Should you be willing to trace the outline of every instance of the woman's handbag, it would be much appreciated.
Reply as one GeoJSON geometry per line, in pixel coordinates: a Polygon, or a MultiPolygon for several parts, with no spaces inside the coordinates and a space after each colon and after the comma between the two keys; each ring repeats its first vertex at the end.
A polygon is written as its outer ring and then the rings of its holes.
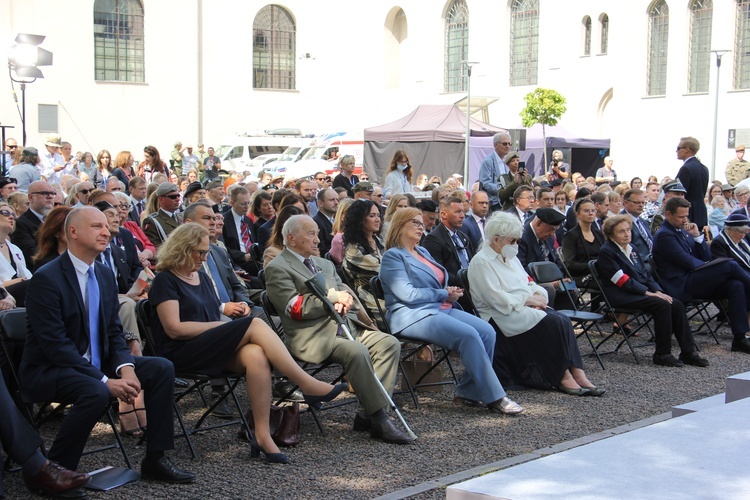
{"type": "MultiPolygon", "coordinates": [[[[300,442],[298,435],[300,420],[300,414],[299,403],[294,403],[290,405],[281,406],[271,405],[270,410],[269,423],[271,435],[277,446],[284,447],[297,446],[300,442]]],[[[246,418],[251,432],[255,429],[252,411],[248,410],[246,414],[246,418]]],[[[243,426],[239,432],[239,437],[243,440],[250,442],[250,437],[247,429],[243,426]]]]}

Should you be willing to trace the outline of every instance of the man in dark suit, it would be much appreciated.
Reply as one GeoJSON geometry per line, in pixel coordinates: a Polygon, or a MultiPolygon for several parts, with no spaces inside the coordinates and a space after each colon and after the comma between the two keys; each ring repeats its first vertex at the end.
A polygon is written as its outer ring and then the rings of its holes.
{"type": "Polygon", "coordinates": [[[734,338],[731,350],[750,353],[750,342],[745,336],[750,333],[747,313],[750,308],[750,276],[735,261],[717,261],[707,264],[711,259],[711,254],[708,246],[696,223],[689,222],[688,216],[690,204],[687,200],[680,198],[670,198],[665,205],[665,220],[654,238],[653,257],[665,289],[668,293],[684,302],[693,299],[704,299],[708,300],[727,299],[729,303],[728,314],[731,328],[734,338]]]}
{"type": "MultiPolygon", "coordinates": [[[[18,409],[10,394],[0,370],[0,412],[4,415],[0,419],[0,441],[6,453],[12,460],[21,465],[24,482],[32,492],[53,497],[64,494],[67,498],[84,497],[84,493],[78,489],[88,483],[90,479],[89,475],[68,470],[49,460],[43,455],[39,449],[43,442],[40,436],[31,426],[18,409]]],[[[0,481],[0,497],[4,496],[2,485],[0,481]]],[[[2,477],[2,469],[0,469],[0,480],[2,477]]]]}
{"type": "Polygon", "coordinates": [[[709,179],[709,170],[695,157],[700,147],[699,141],[692,137],[682,137],[676,150],[677,158],[684,161],[683,165],[678,172],[677,177],[685,188],[687,192],[685,197],[691,204],[689,212],[689,219],[697,225],[700,231],[708,224],[707,215],[707,211],[704,199],[707,190],[709,179]]]}
{"type": "MultiPolygon", "coordinates": [[[[540,208],[530,222],[524,226],[522,236],[519,242],[519,250],[518,257],[525,270],[528,268],[528,264],[532,262],[541,262],[548,261],[554,263],[563,271],[562,264],[559,260],[554,247],[553,236],[565,219],[564,215],[554,209],[548,208],[540,208]]],[[[553,304],[556,309],[570,304],[564,292],[557,294],[558,288],[563,285],[559,282],[539,284],[548,291],[549,304],[553,304]]]]}
{"type": "Polygon", "coordinates": [[[170,182],[161,183],[155,192],[158,198],[159,208],[158,212],[150,214],[143,220],[143,231],[152,243],[157,249],[164,242],[171,232],[181,224],[181,220],[178,214],[180,203],[180,194],[176,185],[170,182]]]}
{"type": "Polygon", "coordinates": [[[325,256],[330,250],[331,242],[333,237],[332,230],[333,221],[339,204],[338,194],[332,189],[321,189],[317,194],[317,200],[318,212],[313,218],[318,226],[319,230],[319,242],[318,246],[320,251],[320,256],[325,256]]]}
{"type": "Polygon", "coordinates": [[[253,259],[250,248],[255,240],[252,220],[246,215],[250,205],[250,193],[245,187],[241,186],[231,190],[230,201],[231,210],[224,215],[223,240],[233,263],[241,268],[252,276],[258,276],[259,266],[253,259]]]}
{"type": "Polygon", "coordinates": [[[107,407],[112,396],[131,405],[143,388],[149,415],[146,455],[142,462],[141,473],[144,478],[180,483],[193,482],[195,475],[180,470],[169,461],[164,452],[174,447],[173,398],[174,369],[171,362],[163,358],[133,357],[126,347],[119,318],[116,284],[113,274],[95,258],[107,248],[110,237],[106,216],[93,206],[73,209],[65,221],[68,251],[35,273],[31,285],[36,293],[27,295],[28,332],[20,369],[22,395],[27,402],[55,401],[73,405],[61,425],[56,438],[49,451],[49,458],[72,470],[76,469],[90,432],[107,407]]]}
{"type": "Polygon", "coordinates": [[[504,211],[517,216],[523,225],[532,218],[534,214],[532,207],[535,200],[535,195],[533,189],[529,186],[525,185],[521,185],[513,192],[513,205],[504,211]]]}
{"type": "Polygon", "coordinates": [[[465,218],[463,224],[463,229],[469,238],[475,251],[478,251],[480,243],[484,240],[484,228],[489,208],[489,201],[487,193],[483,191],[478,191],[472,195],[470,202],[472,208],[465,218]]]}
{"type": "Polygon", "coordinates": [[[442,265],[448,273],[448,286],[461,286],[457,274],[460,269],[467,269],[469,263],[475,252],[470,240],[461,230],[465,217],[461,200],[450,195],[440,203],[440,215],[441,223],[425,237],[424,246],[436,262],[442,265]]]}
{"type": "Polygon", "coordinates": [[[633,224],[630,245],[636,250],[641,262],[645,263],[647,270],[651,271],[648,262],[648,257],[651,253],[653,242],[649,227],[647,221],[641,218],[645,205],[645,195],[642,190],[632,189],[625,192],[623,198],[623,209],[620,214],[628,215],[631,219],[633,224]]]}
{"type": "Polygon", "coordinates": [[[140,226],[140,218],[142,213],[146,208],[147,181],[142,177],[136,176],[129,179],[128,186],[129,194],[132,200],[132,208],[128,215],[128,219],[134,221],[140,226]]]}
{"type": "Polygon", "coordinates": [[[54,198],[56,193],[50,184],[45,181],[35,181],[30,184],[28,189],[29,209],[17,219],[15,229],[11,236],[12,243],[19,247],[24,255],[27,267],[33,269],[33,264],[32,257],[37,253],[38,249],[36,241],[36,235],[44,219],[54,207],[54,198]]]}

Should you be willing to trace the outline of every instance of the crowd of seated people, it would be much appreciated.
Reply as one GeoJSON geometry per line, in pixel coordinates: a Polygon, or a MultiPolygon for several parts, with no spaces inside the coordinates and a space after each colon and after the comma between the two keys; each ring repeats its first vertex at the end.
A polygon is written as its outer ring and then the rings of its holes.
{"type": "MultiPolygon", "coordinates": [[[[569,272],[576,286],[588,285],[589,261],[596,260],[605,293],[614,305],[634,307],[653,313],[655,336],[654,364],[673,367],[709,365],[697,352],[683,303],[694,299],[725,302],[734,339],[731,350],[749,353],[750,265],[748,190],[744,185],[706,188],[708,232],[687,220],[695,187],[693,178],[621,182],[599,180],[570,172],[570,165],[558,159],[555,172],[532,178],[502,133],[482,166],[485,183],[461,187],[459,177],[410,180],[420,169],[403,150],[393,156],[388,189],[353,174],[354,157],[340,157],[341,175],[286,183],[266,176],[247,180],[241,175],[202,181],[200,169],[177,176],[152,145],[143,148],[144,161],[136,166],[131,152],[82,154],[80,160],[62,153],[53,139],[45,144],[46,153],[27,146],[10,159],[16,173],[0,179],[0,310],[24,306],[37,317],[30,321],[30,347],[23,353],[22,388],[27,401],[57,400],[80,405],[62,424],[49,457],[74,471],[90,428],[102,413],[92,406],[111,395],[120,400],[120,424],[123,435],[150,438],[142,467],[144,476],[175,482],[190,482],[195,476],[176,467],[165,455],[172,441],[152,436],[169,433],[171,410],[164,405],[174,389],[156,381],[181,370],[200,369],[212,376],[216,394],[218,375],[227,370],[244,374],[256,427],[250,454],[279,464],[289,461],[269,436],[268,417],[272,387],[271,364],[299,387],[308,402],[319,403],[335,398],[344,386],[333,386],[305,375],[295,361],[342,363],[360,406],[352,427],[389,443],[405,444],[414,440],[393,421],[386,396],[374,383],[376,378],[390,395],[396,382],[401,337],[426,341],[459,354],[465,369],[454,394],[456,404],[486,407],[495,412],[518,415],[524,409],[507,396],[503,384],[555,390],[579,396],[601,396],[606,391],[588,380],[569,318],[555,311],[563,306],[565,283],[536,284],[527,273],[529,263],[548,261],[569,272]],[[148,298],[155,312],[152,324],[162,358],[142,355],[142,336],[134,314],[135,301],[148,298]],[[354,341],[342,337],[321,299],[308,289],[305,281],[318,272],[325,275],[329,299],[353,330],[354,341]],[[264,269],[265,288],[286,332],[282,340],[271,330],[256,304],[264,286],[257,277],[264,269]],[[76,300],[85,305],[95,289],[102,304],[96,317],[102,350],[81,335],[95,317],[86,307],[72,307],[76,300]],[[369,279],[380,275],[385,293],[386,324],[378,324],[366,311],[375,309],[369,279]],[[42,385],[52,368],[76,366],[69,380],[86,380],[75,389],[42,385]],[[150,289],[132,291],[142,269],[156,274],[150,289]],[[474,302],[463,292],[458,271],[466,271],[474,302]],[[355,285],[351,290],[342,283],[335,266],[342,266],[355,285]],[[421,188],[433,191],[414,208],[421,188]],[[672,356],[671,335],[677,339],[680,355],[672,356]],[[28,287],[39,287],[46,295],[30,297],[28,287]],[[557,257],[561,245],[566,266],[557,257]]],[[[626,315],[618,317],[624,335],[630,335],[626,315]]]]}

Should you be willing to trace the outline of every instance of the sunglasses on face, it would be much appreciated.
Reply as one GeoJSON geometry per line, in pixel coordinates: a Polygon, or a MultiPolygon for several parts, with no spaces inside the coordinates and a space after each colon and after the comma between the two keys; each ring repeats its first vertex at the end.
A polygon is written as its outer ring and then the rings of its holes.
{"type": "Polygon", "coordinates": [[[5,216],[3,217],[11,218],[15,220],[17,218],[16,214],[8,210],[3,210],[5,209],[1,210],[0,211],[0,215],[5,216]]]}
{"type": "Polygon", "coordinates": [[[28,195],[32,195],[37,194],[46,197],[51,198],[55,196],[56,196],[56,192],[52,191],[53,192],[43,191],[42,192],[38,192],[28,193],[28,195]]]}
{"type": "Polygon", "coordinates": [[[168,195],[163,196],[172,200],[176,200],[180,198],[182,196],[178,193],[174,194],[168,195]]]}
{"type": "Polygon", "coordinates": [[[79,194],[83,194],[86,195],[90,194],[93,190],[94,189],[82,189],[78,191],[79,194]]]}

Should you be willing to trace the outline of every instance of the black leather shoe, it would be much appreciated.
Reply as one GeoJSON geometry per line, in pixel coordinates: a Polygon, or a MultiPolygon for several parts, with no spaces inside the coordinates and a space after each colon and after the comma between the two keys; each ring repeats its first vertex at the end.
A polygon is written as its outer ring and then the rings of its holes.
{"type": "Polygon", "coordinates": [[[366,432],[370,430],[372,425],[371,419],[366,415],[364,411],[359,411],[355,417],[353,426],[353,430],[359,432],[366,432]]]}
{"type": "Polygon", "coordinates": [[[746,337],[739,340],[735,339],[732,343],[731,347],[731,351],[737,351],[746,353],[750,353],[750,341],[746,337]]]}
{"type": "Polygon", "coordinates": [[[458,406],[479,407],[485,406],[479,401],[469,399],[457,396],[453,397],[453,404],[458,406]]]}
{"type": "Polygon", "coordinates": [[[293,384],[285,379],[274,383],[272,393],[274,399],[280,399],[286,396],[285,401],[296,402],[304,402],[304,396],[300,390],[293,384]]]}
{"type": "Polygon", "coordinates": [[[370,436],[373,438],[380,439],[387,443],[400,444],[407,444],[415,440],[406,434],[406,433],[402,431],[389,419],[386,419],[379,423],[373,422],[370,429],[370,436]]]}
{"type": "Polygon", "coordinates": [[[670,353],[661,355],[654,354],[652,359],[654,364],[663,366],[676,367],[683,367],[684,363],[676,358],[670,353]]]}
{"type": "Polygon", "coordinates": [[[36,475],[31,476],[23,475],[23,479],[28,489],[35,493],[54,497],[67,498],[88,498],[88,496],[81,488],[87,484],[91,478],[87,473],[80,473],[66,469],[54,462],[47,461],[36,475]]]}
{"type": "Polygon", "coordinates": [[[144,459],[141,463],[141,475],[143,479],[182,484],[193,482],[197,478],[195,474],[180,470],[165,455],[157,460],[150,460],[144,459]]]}
{"type": "Polygon", "coordinates": [[[699,367],[708,367],[710,363],[706,359],[699,356],[697,352],[694,351],[689,353],[681,353],[679,357],[680,361],[686,364],[699,367]]]}

